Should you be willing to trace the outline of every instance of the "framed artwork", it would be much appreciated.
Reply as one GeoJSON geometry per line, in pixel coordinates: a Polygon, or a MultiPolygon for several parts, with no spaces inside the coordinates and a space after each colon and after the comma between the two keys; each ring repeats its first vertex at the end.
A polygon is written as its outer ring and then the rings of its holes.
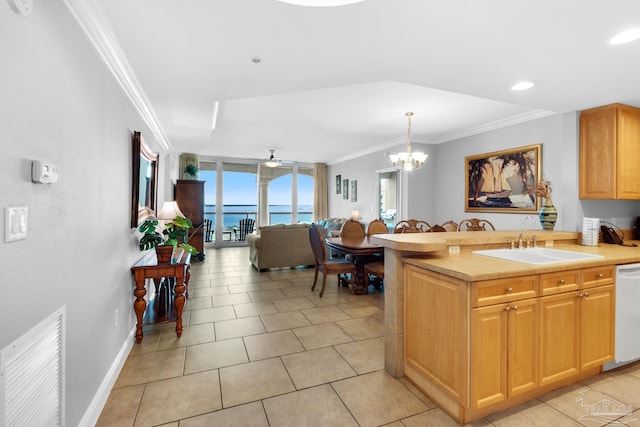
{"type": "Polygon", "coordinates": [[[541,154],[542,144],[536,144],[512,149],[465,157],[465,212],[534,213],[540,209],[540,200],[536,193],[536,185],[541,176],[541,154]]]}
{"type": "Polygon", "coordinates": [[[341,186],[342,182],[341,179],[341,175],[336,175],[336,194],[341,194],[341,186]]]}
{"type": "Polygon", "coordinates": [[[351,183],[351,202],[357,202],[357,182],[356,180],[352,180],[351,183]]]}
{"type": "Polygon", "coordinates": [[[343,195],[343,199],[348,200],[349,198],[349,191],[348,184],[349,186],[349,181],[348,179],[344,179],[342,185],[343,189],[342,193],[343,195]]]}

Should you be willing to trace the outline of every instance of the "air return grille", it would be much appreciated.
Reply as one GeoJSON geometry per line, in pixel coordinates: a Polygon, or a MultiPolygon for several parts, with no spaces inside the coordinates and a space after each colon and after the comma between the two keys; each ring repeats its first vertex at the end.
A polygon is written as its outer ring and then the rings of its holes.
{"type": "Polygon", "coordinates": [[[39,324],[0,352],[0,407],[5,427],[22,426],[64,426],[64,387],[65,307],[62,307],[39,324]]]}

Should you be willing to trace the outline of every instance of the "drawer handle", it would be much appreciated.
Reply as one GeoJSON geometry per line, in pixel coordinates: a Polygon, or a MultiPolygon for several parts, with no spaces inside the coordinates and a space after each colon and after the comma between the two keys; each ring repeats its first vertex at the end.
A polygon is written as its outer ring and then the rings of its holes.
{"type": "Polygon", "coordinates": [[[601,279],[605,276],[601,273],[598,273],[596,276],[597,279],[601,279]]]}
{"type": "Polygon", "coordinates": [[[505,290],[506,293],[511,293],[513,290],[513,288],[511,287],[507,288],[505,290]]]}
{"type": "Polygon", "coordinates": [[[556,282],[560,285],[564,285],[565,284],[565,280],[563,279],[561,279],[556,282]]]}
{"type": "Polygon", "coordinates": [[[517,305],[513,305],[515,306],[512,306],[512,310],[517,311],[518,310],[518,306],[517,305]]]}
{"type": "Polygon", "coordinates": [[[578,296],[579,298],[588,297],[589,295],[589,293],[587,292],[583,293],[579,293],[578,296]]]}
{"type": "Polygon", "coordinates": [[[504,311],[506,312],[510,311],[511,308],[509,306],[505,306],[504,311]]]}

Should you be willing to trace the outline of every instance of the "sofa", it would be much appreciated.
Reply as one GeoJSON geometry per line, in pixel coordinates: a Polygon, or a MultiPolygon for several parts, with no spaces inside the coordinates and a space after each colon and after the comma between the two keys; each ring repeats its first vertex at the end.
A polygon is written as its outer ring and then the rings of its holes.
{"type": "MultiPolygon", "coordinates": [[[[250,262],[257,270],[262,271],[271,268],[284,267],[315,266],[315,258],[309,241],[309,224],[278,224],[269,226],[261,226],[253,233],[247,235],[246,240],[250,250],[249,254],[250,262]]],[[[322,228],[323,237],[339,235],[340,228],[346,219],[333,218],[317,222],[322,228]]]]}
{"type": "Polygon", "coordinates": [[[309,224],[279,224],[270,226],[262,226],[254,233],[247,235],[246,240],[248,244],[250,251],[249,255],[251,264],[258,270],[262,271],[270,268],[315,265],[315,258],[310,244],[309,235],[309,224]]]}

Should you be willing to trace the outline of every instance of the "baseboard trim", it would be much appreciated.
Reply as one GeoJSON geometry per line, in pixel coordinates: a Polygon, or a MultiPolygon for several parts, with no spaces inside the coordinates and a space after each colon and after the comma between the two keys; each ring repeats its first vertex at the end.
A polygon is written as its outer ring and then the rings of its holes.
{"type": "Polygon", "coordinates": [[[91,402],[79,424],[79,427],[90,427],[95,426],[102,410],[106,402],[113,387],[134,343],[135,326],[133,326],[126,338],[117,356],[114,360],[109,370],[105,376],[99,388],[91,402]]]}

